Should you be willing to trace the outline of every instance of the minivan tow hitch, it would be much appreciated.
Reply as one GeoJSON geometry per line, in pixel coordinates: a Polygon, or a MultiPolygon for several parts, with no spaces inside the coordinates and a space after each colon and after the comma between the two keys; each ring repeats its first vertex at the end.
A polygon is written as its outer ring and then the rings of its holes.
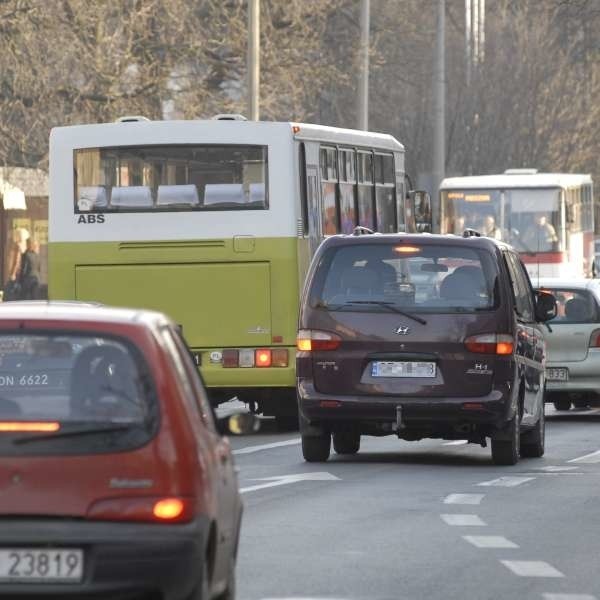
{"type": "Polygon", "coordinates": [[[397,404],[396,409],[396,430],[398,433],[405,429],[407,427],[406,426],[403,421],[402,416],[402,406],[397,404]]]}

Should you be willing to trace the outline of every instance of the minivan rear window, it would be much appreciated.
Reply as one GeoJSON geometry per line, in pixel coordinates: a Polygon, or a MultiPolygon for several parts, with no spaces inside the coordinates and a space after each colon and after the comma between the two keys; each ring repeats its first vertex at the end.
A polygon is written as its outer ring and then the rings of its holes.
{"type": "Polygon", "coordinates": [[[0,335],[0,454],[74,453],[103,452],[128,449],[142,445],[153,436],[156,426],[158,409],[148,371],[137,350],[124,341],[96,335],[92,336],[68,335],[53,333],[12,333],[0,335]]]}
{"type": "Polygon", "coordinates": [[[488,251],[451,245],[417,244],[410,242],[383,244],[367,244],[363,243],[330,248],[323,256],[317,270],[315,282],[309,301],[313,307],[336,310],[386,311],[389,307],[408,308],[416,312],[470,312],[495,308],[497,301],[497,265],[488,251]]]}
{"type": "Polygon", "coordinates": [[[593,295],[589,291],[563,288],[553,288],[549,290],[555,296],[557,303],[557,316],[551,321],[552,325],[559,323],[565,324],[574,323],[592,323],[599,322],[598,307],[593,295]]]}

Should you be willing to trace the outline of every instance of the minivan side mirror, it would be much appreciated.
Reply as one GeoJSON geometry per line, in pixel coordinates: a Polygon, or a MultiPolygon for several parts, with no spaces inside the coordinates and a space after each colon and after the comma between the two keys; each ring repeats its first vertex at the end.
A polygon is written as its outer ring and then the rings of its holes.
{"type": "Polygon", "coordinates": [[[541,322],[546,322],[556,317],[557,313],[557,308],[556,299],[553,294],[545,291],[537,290],[535,292],[535,313],[536,321],[541,322]]]}

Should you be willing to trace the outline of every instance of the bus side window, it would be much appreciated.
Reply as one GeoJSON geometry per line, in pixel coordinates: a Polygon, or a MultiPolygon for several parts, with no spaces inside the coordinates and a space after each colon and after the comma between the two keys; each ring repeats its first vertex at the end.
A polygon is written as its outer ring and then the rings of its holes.
{"type": "Polygon", "coordinates": [[[373,157],[372,153],[363,151],[358,151],[358,217],[359,225],[371,229],[375,229],[373,190],[374,186],[373,177],[373,157]]]}
{"type": "Polygon", "coordinates": [[[392,154],[375,154],[375,181],[376,205],[377,231],[384,233],[394,233],[397,229],[396,203],[395,198],[394,167],[394,159],[392,154]]]}
{"type": "Polygon", "coordinates": [[[299,175],[301,211],[302,223],[302,231],[305,238],[309,234],[308,207],[308,193],[307,184],[306,161],[306,153],[305,144],[301,143],[299,146],[299,175]]]}
{"type": "Polygon", "coordinates": [[[321,184],[322,188],[322,223],[324,235],[332,235],[338,233],[339,229],[338,214],[338,209],[336,200],[337,174],[337,149],[329,147],[322,147],[320,151],[321,184]]]}

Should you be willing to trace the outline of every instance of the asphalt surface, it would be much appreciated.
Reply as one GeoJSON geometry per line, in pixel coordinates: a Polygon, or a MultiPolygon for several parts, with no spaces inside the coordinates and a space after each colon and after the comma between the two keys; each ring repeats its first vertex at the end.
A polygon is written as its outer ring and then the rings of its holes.
{"type": "Polygon", "coordinates": [[[266,419],[261,433],[232,439],[245,508],[237,572],[239,600],[318,598],[359,600],[476,599],[600,600],[600,498],[600,409],[556,413],[548,404],[546,454],[542,459],[523,459],[514,467],[493,466],[489,448],[434,440],[408,443],[396,439],[363,437],[360,454],[346,458],[333,454],[328,463],[308,464],[302,460],[298,433],[278,434],[266,419]]]}

